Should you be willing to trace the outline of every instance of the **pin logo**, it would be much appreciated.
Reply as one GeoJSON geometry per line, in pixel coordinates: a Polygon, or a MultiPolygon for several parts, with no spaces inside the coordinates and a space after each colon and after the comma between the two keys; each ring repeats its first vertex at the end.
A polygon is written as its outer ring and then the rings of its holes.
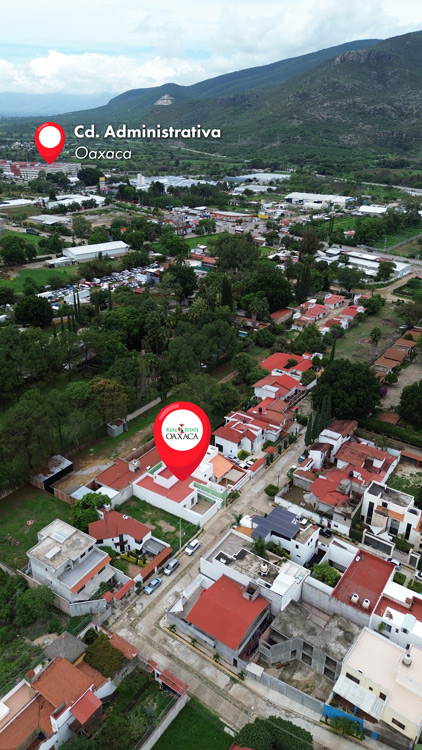
{"type": "Polygon", "coordinates": [[[49,164],[53,163],[59,156],[63,149],[65,141],[65,133],[61,126],[53,122],[45,122],[37,128],[34,138],[36,147],[42,158],[49,164]]]}
{"type": "Polygon", "coordinates": [[[208,417],[201,408],[189,402],[176,402],[165,407],[158,415],[154,424],[154,437],[156,446],[162,460],[174,475],[180,480],[187,479],[201,462],[208,448],[211,435],[211,427],[208,417]]]}

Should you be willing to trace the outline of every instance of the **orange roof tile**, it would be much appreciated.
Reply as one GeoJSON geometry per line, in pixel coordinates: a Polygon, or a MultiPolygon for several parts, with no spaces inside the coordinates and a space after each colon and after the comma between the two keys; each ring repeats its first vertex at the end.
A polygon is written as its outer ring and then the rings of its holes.
{"type": "Polygon", "coordinates": [[[107,682],[107,678],[103,676],[100,672],[91,666],[84,660],[80,661],[75,667],[84,674],[93,684],[93,688],[94,690],[98,688],[106,682],[107,682]]]}
{"type": "Polygon", "coordinates": [[[213,474],[218,480],[222,477],[229,471],[233,468],[233,463],[220,454],[219,453],[216,457],[211,460],[211,463],[213,467],[213,474]]]}
{"type": "Polygon", "coordinates": [[[37,691],[56,708],[62,703],[72,704],[77,700],[91,687],[93,683],[90,677],[83,673],[65,659],[61,657],[56,657],[53,661],[32,684],[33,689],[37,691]]]}
{"type": "Polygon", "coordinates": [[[15,718],[0,734],[0,746],[1,750],[15,750],[20,747],[27,747],[29,741],[34,733],[40,730],[44,733],[47,738],[53,735],[50,717],[56,706],[41,696],[37,696],[37,698],[33,701],[22,711],[15,718]]]}
{"type": "Polygon", "coordinates": [[[93,715],[99,708],[102,708],[102,703],[96,695],[89,691],[71,708],[71,713],[81,725],[84,725],[93,715]]]}
{"type": "Polygon", "coordinates": [[[223,575],[207,589],[203,589],[199,598],[185,618],[189,622],[230,648],[236,650],[241,644],[249,628],[268,606],[269,602],[260,595],[253,601],[242,597],[243,586],[223,575]]]}
{"type": "Polygon", "coordinates": [[[139,652],[135,647],[122,637],[116,633],[113,633],[109,639],[111,644],[122,653],[126,658],[131,659],[139,652]]]}

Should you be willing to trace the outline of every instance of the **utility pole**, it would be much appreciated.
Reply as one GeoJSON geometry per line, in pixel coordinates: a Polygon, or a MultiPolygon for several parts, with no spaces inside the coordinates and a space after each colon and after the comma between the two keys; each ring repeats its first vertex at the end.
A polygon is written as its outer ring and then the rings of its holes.
{"type": "Polygon", "coordinates": [[[179,552],[180,554],[182,543],[182,533],[181,518],[180,516],[179,523],[179,552]]]}

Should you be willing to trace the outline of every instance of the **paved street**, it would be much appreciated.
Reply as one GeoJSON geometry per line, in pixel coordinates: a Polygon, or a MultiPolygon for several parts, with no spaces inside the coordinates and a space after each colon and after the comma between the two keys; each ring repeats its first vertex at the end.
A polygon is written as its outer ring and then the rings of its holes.
{"type": "Polygon", "coordinates": [[[290,466],[296,462],[304,447],[303,435],[275,462],[267,469],[262,471],[244,487],[237,501],[214,516],[199,537],[201,549],[191,557],[182,554],[177,572],[168,578],[164,576],[162,586],[150,597],[142,594],[131,607],[110,623],[110,627],[135,645],[146,658],[155,660],[172,671],[189,685],[189,692],[210,707],[225,723],[237,730],[256,716],[265,717],[276,714],[293,721],[313,734],[316,748],[351,749],[356,744],[351,740],[340,737],[326,730],[320,722],[317,714],[253,680],[239,681],[221,665],[217,665],[211,658],[166,629],[165,613],[197,575],[199,570],[199,556],[204,555],[233,524],[233,513],[265,513],[272,507],[264,492],[264,487],[270,483],[282,483],[290,466]]]}

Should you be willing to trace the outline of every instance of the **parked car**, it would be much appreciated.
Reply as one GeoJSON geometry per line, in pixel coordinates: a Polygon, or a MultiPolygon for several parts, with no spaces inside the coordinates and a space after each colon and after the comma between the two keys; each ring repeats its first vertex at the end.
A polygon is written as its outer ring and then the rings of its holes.
{"type": "Polygon", "coordinates": [[[320,527],[320,529],[319,533],[326,538],[331,538],[332,534],[332,533],[328,528],[324,527],[320,527]]]}
{"type": "Polygon", "coordinates": [[[164,575],[171,575],[175,569],[179,566],[180,563],[178,559],[174,558],[168,562],[163,571],[164,575]]]}
{"type": "Polygon", "coordinates": [[[298,462],[299,463],[300,463],[304,461],[305,459],[306,461],[307,456],[304,454],[303,454],[299,457],[298,462]]]}
{"type": "Polygon", "coordinates": [[[144,593],[149,595],[153,593],[161,584],[162,582],[161,578],[157,577],[153,579],[152,579],[149,584],[145,587],[144,592],[144,593]]]}
{"type": "Polygon", "coordinates": [[[188,555],[192,555],[200,546],[200,542],[197,540],[192,540],[186,547],[184,552],[188,555]]]}
{"type": "Polygon", "coordinates": [[[398,560],[392,557],[388,557],[390,558],[387,558],[387,561],[392,563],[395,565],[395,569],[398,570],[402,569],[401,568],[401,562],[398,560]]]}
{"type": "Polygon", "coordinates": [[[422,581],[422,570],[420,570],[415,573],[415,579],[419,581],[422,581]]]}

